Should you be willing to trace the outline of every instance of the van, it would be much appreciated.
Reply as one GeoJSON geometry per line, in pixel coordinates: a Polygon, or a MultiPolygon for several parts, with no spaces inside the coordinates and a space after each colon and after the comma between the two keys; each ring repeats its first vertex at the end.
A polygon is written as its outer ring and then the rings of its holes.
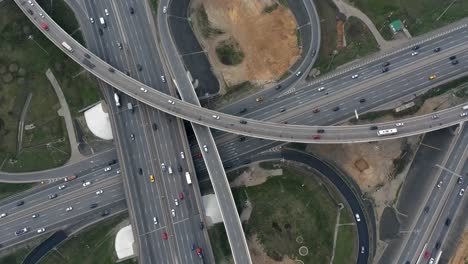
{"type": "Polygon", "coordinates": [[[99,19],[101,26],[102,24],[105,29],[106,27],[106,23],[103,17],[100,17],[99,19]]]}
{"type": "Polygon", "coordinates": [[[171,174],[173,173],[172,168],[171,166],[168,166],[168,173],[171,174]]]}

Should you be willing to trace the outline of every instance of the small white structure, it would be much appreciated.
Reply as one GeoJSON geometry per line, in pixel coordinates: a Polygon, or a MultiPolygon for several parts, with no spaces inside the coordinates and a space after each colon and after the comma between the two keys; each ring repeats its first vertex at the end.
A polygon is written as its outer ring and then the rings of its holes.
{"type": "Polygon", "coordinates": [[[102,102],[85,111],[84,115],[87,125],[90,130],[95,136],[105,140],[112,140],[113,136],[109,118],[109,114],[104,110],[102,102]]]}
{"type": "Polygon", "coordinates": [[[211,194],[203,196],[202,195],[203,204],[204,204],[207,222],[208,225],[214,225],[214,224],[223,222],[218,202],[216,198],[215,194],[211,194]]]}
{"type": "Polygon", "coordinates": [[[119,230],[116,236],[115,241],[115,249],[118,259],[123,259],[128,258],[134,255],[133,245],[134,243],[134,239],[131,225],[128,225],[119,230]]]}

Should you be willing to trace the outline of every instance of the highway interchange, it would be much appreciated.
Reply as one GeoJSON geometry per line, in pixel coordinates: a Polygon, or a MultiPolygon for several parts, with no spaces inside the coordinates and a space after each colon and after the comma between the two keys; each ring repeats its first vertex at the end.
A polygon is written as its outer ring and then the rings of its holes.
{"type": "MultiPolygon", "coordinates": [[[[390,94],[390,96],[383,96],[377,90],[374,96],[379,94],[381,98],[387,102],[400,98],[403,96],[411,94],[422,90],[427,89],[429,83],[438,84],[447,80],[448,78],[458,76],[466,72],[466,63],[462,63],[466,60],[466,48],[463,44],[463,37],[459,37],[467,34],[465,28],[461,28],[458,30],[451,32],[449,36],[453,37],[454,41],[441,43],[441,40],[447,40],[448,36],[444,36],[437,40],[430,40],[436,42],[432,45],[438,45],[443,47],[441,52],[435,55],[431,56],[431,59],[423,59],[419,60],[424,54],[428,55],[432,53],[431,43],[426,43],[421,48],[420,55],[416,56],[416,59],[406,58],[400,61],[401,57],[408,56],[408,49],[406,49],[399,54],[395,55],[395,62],[392,61],[391,65],[392,69],[386,80],[382,82],[381,77],[370,77],[375,75],[382,76],[377,73],[380,68],[381,62],[378,61],[368,67],[360,69],[357,71],[360,76],[359,81],[354,86],[361,88],[367,89],[372,88],[374,92],[376,86],[380,88],[384,91],[389,91],[388,87],[392,86],[399,87],[407,85],[411,87],[410,88],[395,94],[390,94]],[[447,57],[449,52],[455,52],[461,64],[454,69],[447,67],[440,67],[446,63],[447,63],[447,57]],[[444,79],[438,79],[435,81],[429,82],[427,78],[428,71],[439,76],[444,76],[444,79]],[[407,78],[405,79],[403,72],[411,72],[406,75],[413,77],[418,75],[418,79],[414,79],[414,83],[409,83],[407,78]],[[398,67],[404,67],[411,67],[411,71],[405,68],[398,71],[398,67]],[[369,83],[368,87],[366,87],[366,83],[369,83]],[[447,44],[446,48],[443,44],[447,44]],[[388,83],[384,84],[387,80],[388,83]],[[393,68],[393,67],[395,67],[395,72],[393,68]],[[402,83],[398,83],[399,80],[402,83]],[[437,43],[438,40],[440,44],[437,43]]],[[[343,81],[343,86],[338,85],[340,82],[340,77],[334,77],[337,85],[333,85],[333,81],[325,83],[328,95],[327,97],[335,106],[339,99],[343,101],[340,105],[340,116],[336,115],[338,117],[331,117],[330,114],[321,116],[322,119],[318,118],[314,118],[314,124],[316,119],[318,124],[322,125],[335,124],[341,122],[351,116],[354,111],[353,106],[359,108],[359,110],[364,112],[374,108],[376,104],[383,103],[377,100],[373,101],[367,100],[365,105],[360,108],[361,104],[355,98],[362,98],[357,91],[353,90],[353,86],[349,84],[355,80],[349,80],[343,81]],[[341,89],[345,89],[349,90],[349,95],[346,94],[338,96],[338,94],[342,94],[344,92],[337,92],[341,89]],[[348,105],[351,96],[354,96],[353,100],[354,104],[348,105]],[[334,92],[338,93],[336,97],[334,97],[334,92]]],[[[427,131],[444,126],[448,126],[460,122],[459,113],[460,115],[460,107],[443,112],[441,112],[437,120],[430,119],[430,116],[416,117],[409,121],[404,121],[405,125],[404,128],[408,128],[409,132],[407,133],[419,133],[422,131],[427,131]],[[443,121],[443,125],[439,124],[443,121]],[[409,122],[412,126],[408,125],[409,122]],[[410,129],[414,127],[414,130],[410,129]]],[[[273,117],[274,122],[283,122],[287,119],[289,123],[294,123],[303,124],[303,122],[308,125],[310,115],[312,114],[311,110],[318,106],[308,105],[304,107],[297,107],[297,111],[292,107],[280,115],[284,115],[286,116],[274,115],[271,109],[268,116],[262,116],[263,113],[268,113],[268,110],[262,109],[256,110],[259,116],[255,116],[255,112],[254,109],[248,109],[248,115],[253,114],[247,118],[263,120],[262,119],[273,117]]],[[[299,87],[294,91],[290,92],[285,89],[285,91],[275,91],[278,93],[284,94],[286,90],[289,95],[283,95],[275,98],[276,112],[278,108],[278,104],[282,104],[281,100],[285,98],[289,98],[289,104],[298,105],[293,102],[302,99],[296,97],[304,96],[304,100],[309,102],[315,100],[313,99],[314,95],[316,101],[321,100],[320,110],[319,114],[326,112],[331,113],[332,104],[328,105],[322,106],[324,102],[323,97],[323,93],[317,93],[316,90],[317,86],[313,87],[299,87]],[[310,95],[310,99],[306,97],[310,95]],[[300,93],[304,90],[303,94],[300,93]]],[[[350,133],[346,132],[346,135],[354,135],[359,140],[367,141],[376,138],[375,132],[369,131],[369,127],[367,124],[366,126],[345,128],[341,127],[338,129],[331,127],[327,127],[327,137],[331,134],[337,138],[343,137],[344,132],[340,134],[338,130],[355,129],[355,131],[350,133]],[[369,134],[369,138],[365,138],[366,133],[369,134]],[[374,136],[370,134],[374,132],[374,136]],[[335,134],[332,133],[336,130],[335,134]]],[[[129,122],[125,125],[120,124],[118,131],[129,131],[129,129],[143,125],[136,123],[130,123],[133,122],[131,117],[123,118],[122,123],[129,122]]],[[[123,134],[119,136],[125,137],[126,141],[121,139],[118,140],[124,149],[132,149],[130,140],[128,138],[128,134],[121,133],[123,134]]],[[[140,144],[137,148],[138,150],[145,149],[145,143],[148,144],[146,141],[138,142],[138,138],[143,138],[144,135],[134,133],[136,136],[136,143],[140,144]]],[[[271,103],[267,103],[270,97],[265,97],[264,103],[250,103],[249,105],[261,106],[268,105],[272,105],[271,103]]],[[[245,132],[240,134],[251,135],[256,135],[254,136],[262,135],[261,133],[244,131],[245,132]]],[[[144,157],[134,157],[136,159],[128,163],[133,164],[138,163],[139,160],[148,158],[144,157]]],[[[301,139],[297,141],[310,141],[310,127],[306,127],[308,130],[307,139],[301,139]]],[[[234,141],[240,142],[238,137],[227,136],[231,139],[231,146],[234,141]]],[[[355,141],[351,136],[341,140],[344,142],[355,141]]],[[[233,110],[233,114],[234,114],[244,107],[238,104],[235,108],[238,110],[233,110]]],[[[208,158],[204,154],[205,161],[216,159],[218,155],[208,158]]],[[[108,98],[108,102],[112,102],[112,94],[110,91],[107,96],[108,98]]],[[[238,145],[244,145],[251,150],[254,149],[250,144],[237,144],[238,145]]],[[[372,98],[369,91],[362,91],[366,96],[372,98]]],[[[346,78],[350,79],[349,74],[351,73],[346,73],[346,75],[342,75],[341,78],[346,78]]],[[[294,139],[298,138],[305,132],[300,131],[298,136],[294,135],[294,139]]],[[[213,168],[221,161],[214,161],[213,168]]],[[[320,140],[324,143],[329,142],[338,142],[336,141],[332,141],[320,140]]],[[[103,10],[104,5],[99,8],[91,10],[103,10]]],[[[286,129],[290,127],[289,125],[282,125],[286,129]]],[[[102,43],[114,43],[114,40],[102,43]]],[[[127,101],[123,101],[122,104],[125,107],[127,101]]],[[[184,85],[185,90],[191,86],[184,85]]],[[[235,121],[226,121],[229,123],[234,124],[235,121]]],[[[222,116],[222,120],[224,121],[227,116],[222,116]]],[[[388,126],[393,126],[395,123],[389,123],[388,126]]],[[[120,8],[124,11],[128,6],[120,8]]],[[[127,115],[131,115],[129,111],[125,111],[127,115]]],[[[205,142],[209,142],[209,138],[205,138],[205,142]]],[[[211,123],[199,122],[205,125],[211,123]]],[[[142,226],[147,226],[152,223],[147,223],[142,226]]],[[[232,131],[228,127],[225,131],[232,131]]],[[[296,141],[289,138],[286,140],[291,141],[296,141]]],[[[260,144],[264,144],[264,143],[256,139],[260,144]]],[[[175,152],[172,156],[177,156],[177,152],[175,152]]],[[[147,131],[152,129],[148,129],[148,124],[146,124],[147,131]]],[[[246,142],[250,141],[255,139],[247,139],[246,142]]],[[[129,171],[124,174],[133,174],[129,171]]],[[[379,128],[386,126],[384,125],[379,125],[379,128]]],[[[214,146],[214,141],[209,143],[214,146]]],[[[132,168],[134,174],[136,168],[132,168]]],[[[174,134],[168,133],[169,137],[174,134]]],[[[226,148],[220,147],[221,151],[226,148]]],[[[387,58],[384,60],[391,60],[391,58],[387,58]]],[[[147,185],[148,182],[141,181],[147,185]]],[[[272,129],[276,126],[269,126],[272,129]]],[[[275,137],[272,139],[278,139],[278,136],[275,137]]],[[[95,37],[95,39],[99,39],[99,36],[95,37]]],[[[113,56],[109,56],[110,61],[113,56]]],[[[249,123],[254,122],[249,119],[249,123]]],[[[119,122],[114,122],[114,126],[119,122]]],[[[200,126],[200,130],[205,128],[200,126]]],[[[137,105],[136,101],[131,101],[133,102],[137,105]]],[[[129,160],[132,158],[128,157],[126,158],[129,160]]],[[[284,140],[287,138],[280,137],[284,140]]],[[[112,49],[116,49],[116,47],[112,47],[112,49]]],[[[132,73],[131,77],[135,77],[132,73]]],[[[287,133],[291,133],[289,129],[287,133]]],[[[208,134],[205,130],[204,134],[208,134]]],[[[148,152],[146,156],[150,156],[148,152]]],[[[111,7],[111,4],[106,5],[111,7]]],[[[119,34],[115,33],[116,37],[119,34]]],[[[145,57],[140,59],[145,60],[145,57]]],[[[95,32],[94,35],[99,34],[95,32]]],[[[136,43],[135,46],[139,46],[136,43]]],[[[248,100],[252,100],[252,96],[251,98],[248,100]]],[[[179,104],[178,100],[176,104],[179,104]]],[[[277,135],[283,135],[280,133],[277,135]]],[[[148,150],[149,153],[152,150],[148,150]]],[[[183,179],[181,179],[181,180],[183,184],[183,179]]],[[[223,156],[222,151],[221,156],[223,156]]],[[[156,162],[155,164],[160,164],[156,162]]],[[[116,60],[115,64],[117,64],[116,60]]],[[[233,130],[238,132],[237,130],[233,130]]]]}

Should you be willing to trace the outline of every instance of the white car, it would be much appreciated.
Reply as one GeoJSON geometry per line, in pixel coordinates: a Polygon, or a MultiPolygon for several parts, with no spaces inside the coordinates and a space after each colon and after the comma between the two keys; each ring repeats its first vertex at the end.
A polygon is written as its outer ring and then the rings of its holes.
{"type": "Polygon", "coordinates": [[[185,159],[185,157],[184,152],[180,152],[180,155],[181,159],[185,159]]]}
{"type": "Polygon", "coordinates": [[[91,16],[89,19],[92,25],[93,24],[94,24],[95,21],[94,20],[91,16]]]}
{"type": "Polygon", "coordinates": [[[437,185],[438,189],[439,188],[442,186],[443,182],[444,181],[439,181],[439,183],[437,185]]]}
{"type": "Polygon", "coordinates": [[[43,226],[41,229],[40,227],[37,231],[37,233],[41,233],[45,232],[45,228],[43,226]]]}
{"type": "Polygon", "coordinates": [[[465,189],[462,188],[459,193],[459,196],[463,196],[465,189]]]}
{"type": "Polygon", "coordinates": [[[177,207],[179,204],[177,197],[175,200],[174,198],[174,202],[177,207]]]}
{"type": "Polygon", "coordinates": [[[172,217],[175,217],[175,210],[173,209],[171,209],[171,213],[172,217]]]}
{"type": "Polygon", "coordinates": [[[361,254],[364,254],[365,252],[365,247],[363,246],[361,246],[361,254]]]}
{"type": "Polygon", "coordinates": [[[167,6],[163,6],[163,13],[166,14],[167,12],[167,6]]]}
{"type": "Polygon", "coordinates": [[[153,221],[156,226],[158,223],[157,217],[153,217],[153,221]]]}
{"type": "Polygon", "coordinates": [[[120,169],[119,169],[115,172],[118,174],[120,174],[120,169]]]}
{"type": "Polygon", "coordinates": [[[91,182],[89,181],[87,181],[83,183],[82,186],[85,187],[91,184],[91,182]]]}
{"type": "Polygon", "coordinates": [[[146,89],[142,87],[140,87],[141,88],[139,89],[145,93],[147,93],[147,89],[146,89]]]}
{"type": "Polygon", "coordinates": [[[395,126],[400,127],[404,125],[404,123],[400,122],[401,123],[396,123],[395,126]]]}
{"type": "Polygon", "coordinates": [[[166,82],[165,76],[161,76],[161,79],[163,83],[167,83],[166,82]]]}
{"type": "Polygon", "coordinates": [[[468,115],[468,112],[464,112],[460,114],[460,117],[464,117],[468,115]]]}
{"type": "Polygon", "coordinates": [[[36,218],[39,217],[39,214],[34,214],[33,213],[32,218],[36,218]]]}
{"type": "Polygon", "coordinates": [[[359,214],[355,214],[356,221],[359,222],[361,221],[360,216],[359,214]]]}
{"type": "Polygon", "coordinates": [[[213,118],[218,120],[221,118],[217,115],[212,115],[213,118]]]}
{"type": "Polygon", "coordinates": [[[30,0],[28,0],[28,3],[32,6],[34,6],[34,3],[30,0]]]}
{"type": "Polygon", "coordinates": [[[61,190],[67,187],[65,186],[67,185],[63,184],[59,186],[58,189],[61,190]]]}
{"type": "Polygon", "coordinates": [[[298,78],[301,74],[301,71],[299,71],[295,74],[298,78]]]}
{"type": "Polygon", "coordinates": [[[430,258],[429,263],[429,264],[433,264],[435,260],[434,258],[430,258]]]}
{"type": "Polygon", "coordinates": [[[3,218],[7,216],[7,213],[2,213],[1,215],[0,213],[0,218],[3,218]]]}
{"type": "Polygon", "coordinates": [[[417,51],[415,51],[411,53],[411,56],[415,56],[419,54],[417,51]]]}
{"type": "Polygon", "coordinates": [[[162,171],[165,171],[166,170],[166,166],[165,163],[161,163],[161,167],[162,171]]]}
{"type": "Polygon", "coordinates": [[[209,152],[208,151],[207,145],[203,145],[203,148],[205,152],[209,152]]]}
{"type": "Polygon", "coordinates": [[[320,87],[317,89],[319,92],[324,90],[326,88],[322,86],[323,87],[320,87]]]}
{"type": "Polygon", "coordinates": [[[107,9],[104,9],[106,17],[107,16],[109,16],[109,13],[107,9]]]}
{"type": "Polygon", "coordinates": [[[39,13],[39,16],[44,19],[46,17],[41,13],[39,13]]]}
{"type": "Polygon", "coordinates": [[[358,78],[360,76],[357,74],[353,75],[352,74],[351,78],[354,79],[358,78]]]}
{"type": "Polygon", "coordinates": [[[67,207],[66,210],[66,212],[72,211],[73,209],[73,207],[69,206],[71,207],[67,207]]]}
{"type": "Polygon", "coordinates": [[[111,167],[107,167],[103,170],[106,172],[110,171],[112,168],[111,167]]]}
{"type": "Polygon", "coordinates": [[[169,103],[173,105],[175,104],[175,102],[169,99],[168,102],[169,103]]]}
{"type": "Polygon", "coordinates": [[[96,195],[99,195],[103,193],[103,192],[102,188],[101,190],[96,191],[96,195]]]}

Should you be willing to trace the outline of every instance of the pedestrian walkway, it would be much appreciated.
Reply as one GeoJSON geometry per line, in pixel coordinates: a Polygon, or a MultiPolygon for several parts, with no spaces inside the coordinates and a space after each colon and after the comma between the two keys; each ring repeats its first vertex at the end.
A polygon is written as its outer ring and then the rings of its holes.
{"type": "Polygon", "coordinates": [[[54,89],[55,93],[56,93],[60,103],[61,107],[58,111],[58,114],[63,117],[64,117],[67,130],[68,134],[69,141],[71,146],[71,154],[68,163],[73,163],[78,161],[84,158],[79,151],[78,145],[79,145],[76,139],[76,135],[75,130],[73,124],[73,120],[69,108],[62,90],[55,77],[52,71],[49,68],[46,72],[46,75],[54,89]]]}
{"type": "Polygon", "coordinates": [[[369,29],[373,35],[381,49],[382,50],[398,46],[398,45],[407,40],[402,40],[388,41],[383,38],[379,31],[375,26],[368,16],[361,11],[343,0],[333,0],[333,1],[341,13],[348,17],[352,16],[360,19],[369,29]]]}

